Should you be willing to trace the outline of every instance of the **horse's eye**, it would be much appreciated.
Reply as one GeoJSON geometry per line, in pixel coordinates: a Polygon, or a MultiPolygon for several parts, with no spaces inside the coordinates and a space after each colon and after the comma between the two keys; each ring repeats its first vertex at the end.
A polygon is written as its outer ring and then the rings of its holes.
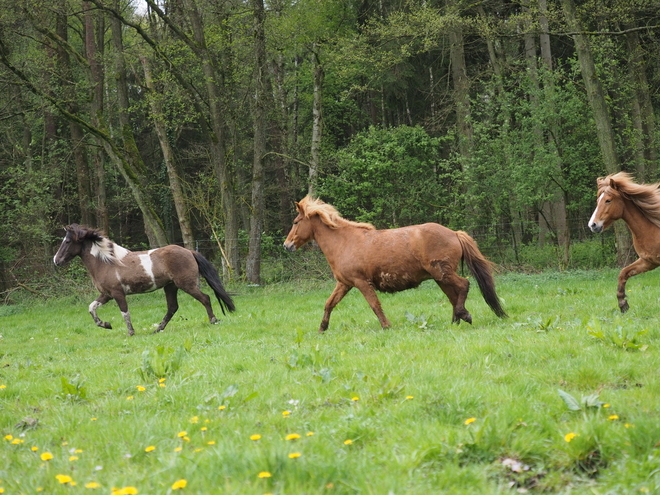
{"type": "Polygon", "coordinates": [[[611,203],[611,201],[612,200],[608,199],[604,202],[607,204],[611,203]]]}

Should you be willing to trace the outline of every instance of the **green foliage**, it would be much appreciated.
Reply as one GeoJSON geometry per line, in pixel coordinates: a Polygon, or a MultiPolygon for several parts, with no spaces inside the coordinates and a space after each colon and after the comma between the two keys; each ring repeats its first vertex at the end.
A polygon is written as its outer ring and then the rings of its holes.
{"type": "Polygon", "coordinates": [[[626,350],[633,350],[646,351],[650,345],[642,342],[642,338],[648,333],[648,329],[636,330],[624,325],[619,322],[614,326],[605,326],[600,319],[592,318],[587,325],[588,334],[592,337],[606,344],[626,350]]]}
{"type": "Polygon", "coordinates": [[[587,396],[582,396],[579,401],[572,395],[558,388],[558,393],[570,411],[588,411],[599,410],[605,403],[599,399],[600,394],[598,393],[591,394],[587,396]]]}
{"type": "Polygon", "coordinates": [[[318,193],[332,203],[347,218],[373,223],[380,227],[395,227],[435,220],[442,222],[443,218],[451,218],[449,210],[454,202],[456,174],[440,158],[441,139],[430,137],[421,127],[401,126],[389,129],[373,127],[356,135],[348,146],[337,153],[337,169],[324,177],[318,193]]]}
{"type": "Polygon", "coordinates": [[[61,377],[61,393],[58,397],[64,400],[75,402],[85,401],[87,397],[87,390],[82,379],[78,376],[71,381],[64,377],[61,377]]]}
{"type": "Polygon", "coordinates": [[[152,377],[160,379],[165,378],[172,375],[180,369],[184,356],[185,358],[186,351],[183,346],[174,349],[170,347],[162,346],[158,346],[153,350],[145,350],[142,354],[142,364],[139,370],[142,377],[145,381],[152,377]]]}

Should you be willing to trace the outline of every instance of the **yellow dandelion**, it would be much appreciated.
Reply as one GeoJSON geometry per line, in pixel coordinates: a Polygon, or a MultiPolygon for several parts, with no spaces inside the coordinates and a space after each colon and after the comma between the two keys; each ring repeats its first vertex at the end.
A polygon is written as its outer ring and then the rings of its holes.
{"type": "Polygon", "coordinates": [[[271,473],[266,471],[263,471],[258,474],[259,479],[260,478],[268,478],[272,477],[272,475],[271,473]]]}
{"type": "Polygon", "coordinates": [[[0,487],[0,494],[6,493],[5,492],[5,491],[3,487],[0,487]]]}
{"type": "Polygon", "coordinates": [[[4,437],[5,440],[9,441],[13,440],[14,437],[10,434],[9,434],[4,437]]]}
{"type": "Polygon", "coordinates": [[[133,400],[134,398],[134,396],[130,396],[126,397],[126,400],[133,400]]]}
{"type": "Polygon", "coordinates": [[[36,446],[32,446],[34,447],[31,447],[31,449],[33,452],[37,452],[39,449],[40,448],[36,446]]]}
{"type": "Polygon", "coordinates": [[[191,420],[189,420],[191,424],[195,424],[198,423],[199,419],[198,415],[193,417],[189,419],[191,420]]]}
{"type": "Polygon", "coordinates": [[[626,423],[624,424],[625,428],[633,428],[635,427],[634,424],[626,423]]]}
{"type": "Polygon", "coordinates": [[[24,440],[18,438],[14,438],[11,443],[15,445],[24,443],[24,440]]]}
{"type": "Polygon", "coordinates": [[[208,441],[207,444],[210,445],[214,445],[217,443],[214,441],[208,441]]]}
{"type": "Polygon", "coordinates": [[[55,476],[59,483],[61,484],[65,484],[70,483],[73,481],[71,477],[67,475],[59,474],[55,476]]]}
{"type": "Polygon", "coordinates": [[[311,432],[307,432],[306,435],[306,436],[310,437],[308,436],[313,436],[314,434],[314,432],[310,431],[311,432]]]}
{"type": "Polygon", "coordinates": [[[45,452],[41,454],[40,457],[42,461],[48,461],[53,459],[53,455],[49,452],[45,452]]]}
{"type": "Polygon", "coordinates": [[[182,447],[176,447],[174,450],[174,452],[180,452],[182,451],[182,447]]]}
{"type": "Polygon", "coordinates": [[[0,389],[5,389],[6,387],[6,385],[2,384],[1,386],[0,384],[0,389]]]}
{"type": "Polygon", "coordinates": [[[567,442],[570,442],[579,435],[573,432],[570,432],[564,436],[564,440],[567,442]]]}
{"type": "Polygon", "coordinates": [[[150,452],[154,451],[156,448],[155,446],[151,445],[145,448],[145,452],[149,453],[150,452]]]}
{"type": "Polygon", "coordinates": [[[344,444],[347,445],[351,445],[353,444],[353,440],[349,439],[348,439],[344,441],[344,444]]]}
{"type": "Polygon", "coordinates": [[[615,414],[608,416],[608,420],[612,421],[614,420],[618,420],[619,418],[619,416],[615,414]]]}
{"type": "Polygon", "coordinates": [[[92,417],[91,420],[92,421],[97,421],[97,418],[96,417],[92,417]]]}
{"type": "Polygon", "coordinates": [[[95,489],[101,487],[101,485],[97,482],[93,481],[91,482],[87,482],[89,483],[85,484],[85,487],[91,489],[95,489]]]}
{"type": "Polygon", "coordinates": [[[296,433],[293,433],[288,435],[285,438],[285,440],[295,440],[300,438],[302,436],[296,433]]]}
{"type": "Polygon", "coordinates": [[[64,443],[63,441],[61,445],[63,446],[67,446],[68,444],[69,443],[65,441],[64,443]]]}
{"type": "Polygon", "coordinates": [[[188,436],[184,436],[183,438],[182,436],[182,440],[187,441],[185,442],[190,442],[190,438],[188,436]]]}
{"type": "Polygon", "coordinates": [[[263,437],[259,434],[254,434],[249,437],[249,439],[255,441],[259,440],[263,437]]]}
{"type": "Polygon", "coordinates": [[[164,388],[166,387],[166,384],[161,382],[160,384],[159,382],[159,387],[164,388]]]}
{"type": "Polygon", "coordinates": [[[287,411],[283,411],[282,414],[285,417],[289,416],[291,413],[290,411],[286,410],[287,411]]]}
{"type": "Polygon", "coordinates": [[[297,452],[294,452],[294,453],[287,454],[289,458],[293,459],[301,457],[301,453],[297,452]]]}
{"type": "Polygon", "coordinates": [[[143,392],[147,389],[144,386],[138,385],[136,387],[139,392],[143,392]]]}
{"type": "Polygon", "coordinates": [[[185,488],[187,486],[187,482],[185,479],[181,479],[172,484],[171,490],[176,490],[185,488]]]}
{"type": "Polygon", "coordinates": [[[122,488],[114,493],[117,495],[136,495],[139,493],[137,489],[138,488],[136,488],[132,486],[128,486],[122,488]]]}
{"type": "Polygon", "coordinates": [[[200,448],[197,448],[193,451],[196,453],[200,452],[204,449],[200,448]]]}
{"type": "Polygon", "coordinates": [[[160,378],[159,381],[159,383],[164,383],[166,380],[166,378],[160,378]]]}
{"type": "Polygon", "coordinates": [[[182,438],[187,436],[187,432],[186,431],[182,431],[177,434],[177,436],[180,438],[182,438]]]}
{"type": "Polygon", "coordinates": [[[406,395],[406,400],[412,400],[414,397],[415,396],[409,395],[407,397],[406,395]]]}
{"type": "Polygon", "coordinates": [[[81,453],[84,451],[81,449],[75,449],[74,453],[79,454],[77,453],[81,453]]]}
{"type": "Polygon", "coordinates": [[[203,427],[199,430],[202,432],[206,432],[208,429],[207,427],[203,427]]]}
{"type": "Polygon", "coordinates": [[[359,397],[355,396],[350,399],[355,402],[358,401],[359,401],[359,397]]]}
{"type": "Polygon", "coordinates": [[[472,418],[469,418],[464,421],[464,425],[469,425],[475,422],[476,420],[476,418],[474,417],[470,417],[472,418]]]}
{"type": "Polygon", "coordinates": [[[225,405],[222,405],[218,407],[219,410],[223,410],[227,408],[226,407],[225,405]]]}
{"type": "Polygon", "coordinates": [[[606,403],[601,406],[604,408],[608,408],[612,406],[608,403],[606,403]]]}
{"type": "Polygon", "coordinates": [[[79,459],[79,457],[77,456],[70,456],[69,459],[69,461],[75,461],[79,459]]]}

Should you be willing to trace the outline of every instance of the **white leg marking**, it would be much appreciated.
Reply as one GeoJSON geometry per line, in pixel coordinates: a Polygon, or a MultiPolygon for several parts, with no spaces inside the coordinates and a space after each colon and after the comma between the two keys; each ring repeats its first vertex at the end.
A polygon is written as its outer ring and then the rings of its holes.
{"type": "Polygon", "coordinates": [[[101,305],[102,304],[95,300],[89,306],[89,311],[92,315],[96,316],[96,309],[101,306],[101,305]]]}

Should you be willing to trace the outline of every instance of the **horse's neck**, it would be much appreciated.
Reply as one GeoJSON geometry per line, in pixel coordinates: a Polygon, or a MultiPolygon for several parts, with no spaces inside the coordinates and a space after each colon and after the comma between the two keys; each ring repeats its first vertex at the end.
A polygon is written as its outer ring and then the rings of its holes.
{"type": "Polygon", "coordinates": [[[660,228],[648,219],[640,209],[631,200],[625,200],[626,202],[622,218],[628,226],[632,234],[635,243],[640,242],[639,240],[649,236],[650,232],[656,233],[660,232],[660,228]]]}
{"type": "Polygon", "coordinates": [[[343,237],[347,228],[350,227],[343,226],[333,229],[328,226],[317,216],[312,218],[314,233],[314,239],[325,256],[330,261],[335,257],[339,249],[341,249],[338,242],[337,243],[339,237],[343,237]]]}

